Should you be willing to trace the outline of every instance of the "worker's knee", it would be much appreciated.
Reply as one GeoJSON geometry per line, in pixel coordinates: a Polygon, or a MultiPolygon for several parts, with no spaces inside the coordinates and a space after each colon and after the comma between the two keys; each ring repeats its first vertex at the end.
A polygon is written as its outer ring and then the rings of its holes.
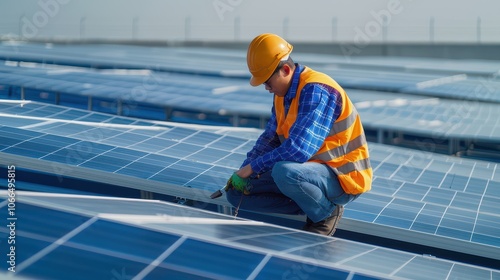
{"type": "Polygon", "coordinates": [[[286,161],[282,161],[275,164],[272,170],[272,176],[277,185],[283,193],[284,190],[282,188],[289,185],[296,184],[297,180],[301,177],[300,171],[297,167],[297,163],[293,162],[286,161]]]}

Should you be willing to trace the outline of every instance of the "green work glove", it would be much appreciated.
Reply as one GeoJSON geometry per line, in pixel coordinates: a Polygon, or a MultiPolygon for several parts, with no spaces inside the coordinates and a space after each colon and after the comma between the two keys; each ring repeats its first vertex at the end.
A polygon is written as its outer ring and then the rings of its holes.
{"type": "Polygon", "coordinates": [[[251,192],[249,192],[250,184],[250,180],[247,178],[243,178],[239,176],[235,173],[234,172],[227,182],[225,187],[225,191],[229,191],[228,190],[233,188],[247,195],[251,192]]]}

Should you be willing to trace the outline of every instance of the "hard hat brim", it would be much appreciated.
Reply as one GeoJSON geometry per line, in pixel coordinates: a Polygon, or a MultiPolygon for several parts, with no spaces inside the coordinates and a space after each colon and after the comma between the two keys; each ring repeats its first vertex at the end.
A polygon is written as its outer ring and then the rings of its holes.
{"type": "Polygon", "coordinates": [[[268,77],[260,77],[252,76],[250,80],[250,85],[255,87],[260,85],[262,84],[269,79],[272,75],[272,72],[271,75],[268,77]]]}
{"type": "Polygon", "coordinates": [[[247,64],[251,74],[250,84],[253,86],[258,86],[264,83],[271,77],[281,61],[288,58],[293,49],[293,46],[277,35],[269,33],[265,33],[258,36],[252,40],[247,51],[247,64]]]}

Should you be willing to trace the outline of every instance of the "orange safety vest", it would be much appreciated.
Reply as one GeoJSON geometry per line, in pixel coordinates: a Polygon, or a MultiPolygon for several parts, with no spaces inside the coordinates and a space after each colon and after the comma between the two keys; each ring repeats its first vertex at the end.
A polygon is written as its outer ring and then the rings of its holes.
{"type": "Polygon", "coordinates": [[[367,143],[362,125],[357,111],[345,92],[339,84],[330,77],[325,74],[318,72],[306,67],[301,74],[297,90],[296,97],[293,99],[286,117],[284,106],[284,97],[275,96],[274,101],[274,106],[276,111],[277,125],[277,134],[282,142],[289,137],[289,133],[290,129],[296,121],[301,91],[306,84],[313,83],[318,83],[327,85],[334,88],[340,93],[343,102],[341,112],[337,120],[333,123],[329,134],[316,154],[311,157],[309,161],[324,163],[331,167],[337,175],[343,190],[348,194],[361,194],[371,189],[372,178],[373,172],[370,163],[367,143]]]}

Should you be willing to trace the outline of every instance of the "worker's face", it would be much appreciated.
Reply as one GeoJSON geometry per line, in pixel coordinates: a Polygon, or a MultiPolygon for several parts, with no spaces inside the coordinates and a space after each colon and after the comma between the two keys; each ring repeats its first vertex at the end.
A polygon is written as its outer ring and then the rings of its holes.
{"type": "Polygon", "coordinates": [[[264,83],[265,89],[277,96],[281,97],[285,96],[288,90],[291,77],[291,69],[286,63],[283,67],[276,72],[265,82],[264,83]]]}

